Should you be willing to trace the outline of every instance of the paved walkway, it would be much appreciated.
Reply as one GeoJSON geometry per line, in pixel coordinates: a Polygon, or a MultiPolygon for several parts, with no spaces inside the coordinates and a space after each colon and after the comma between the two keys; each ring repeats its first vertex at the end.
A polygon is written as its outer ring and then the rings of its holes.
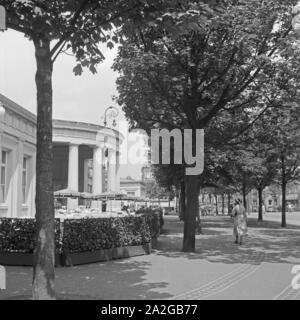
{"type": "MultiPolygon", "coordinates": [[[[248,299],[300,299],[300,290],[292,289],[291,282],[294,275],[290,273],[293,266],[300,264],[300,226],[290,225],[285,229],[280,229],[280,223],[273,217],[264,217],[269,220],[260,225],[256,221],[256,217],[253,213],[249,220],[249,234],[244,245],[240,246],[233,243],[232,232],[232,223],[229,217],[203,217],[203,234],[197,236],[196,253],[185,253],[181,252],[183,224],[174,216],[165,216],[165,222],[164,233],[160,236],[157,247],[150,255],[66,268],[56,268],[56,291],[62,295],[75,299],[135,299],[248,299]]],[[[27,267],[7,267],[7,290],[0,292],[0,299],[6,299],[13,296],[22,297],[30,294],[32,269],[27,267]]]]}

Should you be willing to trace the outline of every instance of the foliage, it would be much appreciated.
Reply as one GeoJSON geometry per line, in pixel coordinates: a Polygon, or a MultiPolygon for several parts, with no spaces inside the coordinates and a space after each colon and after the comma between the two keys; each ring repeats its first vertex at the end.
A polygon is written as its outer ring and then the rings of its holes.
{"type": "Polygon", "coordinates": [[[275,142],[274,149],[276,153],[277,157],[277,167],[280,174],[278,180],[278,181],[286,183],[294,181],[300,178],[300,132],[299,128],[300,118],[300,107],[298,104],[294,104],[292,108],[285,109],[281,110],[281,114],[276,116],[278,116],[276,120],[278,124],[273,131],[275,142]]]}
{"type": "Polygon", "coordinates": [[[172,164],[166,165],[152,165],[152,169],[153,175],[158,184],[170,193],[173,198],[174,196],[174,188],[178,188],[180,184],[184,177],[184,170],[183,166],[175,165],[171,163],[172,164]]]}
{"type": "MultiPolygon", "coordinates": [[[[275,99],[276,94],[271,91],[268,84],[274,78],[274,69],[276,65],[273,58],[286,44],[285,38],[290,31],[291,9],[291,2],[275,0],[262,3],[262,1],[254,1],[228,2],[228,9],[217,13],[208,20],[205,29],[188,30],[182,35],[175,37],[169,33],[164,24],[154,30],[150,26],[137,35],[129,42],[124,43],[120,49],[118,58],[114,66],[121,74],[118,80],[118,87],[119,93],[118,102],[122,105],[127,116],[131,121],[132,126],[137,126],[147,130],[156,126],[168,128],[204,128],[215,116],[225,115],[231,118],[233,113],[243,109],[243,113],[253,112],[254,106],[258,113],[263,105],[275,99]],[[278,30],[274,30],[274,23],[279,25],[278,30]]],[[[186,5],[195,10],[194,14],[200,22],[203,17],[202,11],[194,9],[195,3],[188,0],[186,5]]],[[[179,22],[170,15],[170,23],[180,23],[184,26],[184,18],[179,22]]]]}
{"type": "Polygon", "coordinates": [[[63,250],[66,252],[78,252],[93,251],[118,247],[147,244],[151,241],[149,226],[145,223],[145,219],[142,217],[124,217],[120,218],[110,218],[76,219],[64,220],[63,250]]]}
{"type": "MultiPolygon", "coordinates": [[[[142,245],[148,243],[153,239],[159,236],[163,223],[162,214],[157,210],[151,210],[135,217],[102,218],[66,219],[60,224],[60,219],[55,219],[55,236],[56,252],[79,252],[92,251],[127,246],[142,245]]],[[[0,218],[0,234],[1,238],[0,247],[0,252],[18,252],[33,253],[35,245],[35,219],[20,219],[0,218]]]]}
{"type": "Polygon", "coordinates": [[[55,1],[33,0],[0,0],[0,5],[4,5],[7,15],[7,27],[22,33],[34,43],[37,70],[35,79],[37,90],[37,134],[36,199],[36,234],[44,233],[45,237],[42,244],[41,237],[37,237],[33,273],[33,299],[55,299],[54,282],[54,210],[52,164],[53,153],[52,142],[52,76],[54,63],[61,52],[74,54],[77,64],[74,69],[75,75],[81,75],[83,67],[88,68],[92,73],[96,73],[96,65],[103,60],[104,56],[98,45],[102,42],[106,43],[109,48],[113,47],[114,43],[120,40],[138,26],[142,22],[147,23],[159,15],[165,4],[178,6],[177,1],[135,0],[71,0],[55,1]],[[115,30],[119,30],[122,25],[123,33],[116,33],[115,30]]]}
{"type": "Polygon", "coordinates": [[[163,215],[161,210],[157,210],[149,209],[151,210],[144,209],[146,210],[143,210],[142,214],[145,219],[147,224],[149,227],[152,239],[156,239],[160,234],[162,229],[163,223],[164,225],[163,215]]]}
{"type": "MultiPolygon", "coordinates": [[[[244,131],[250,128],[265,111],[275,105],[280,97],[280,91],[273,85],[283,67],[280,60],[284,60],[291,78],[295,79],[296,70],[299,69],[299,53],[294,45],[296,41],[291,31],[292,7],[296,1],[271,0],[233,1],[223,1],[224,7],[220,10],[214,10],[204,13],[201,2],[187,1],[183,4],[185,15],[179,7],[163,16],[168,19],[168,23],[160,17],[155,20],[155,27],[151,24],[136,31],[120,46],[119,53],[113,68],[120,73],[117,83],[119,93],[117,100],[122,107],[132,127],[141,128],[150,133],[152,128],[179,129],[205,129],[206,152],[211,151],[203,174],[199,182],[203,184],[215,183],[213,173],[217,167],[213,161],[218,152],[223,155],[222,146],[240,135],[244,131]],[[183,30],[174,34],[170,29],[170,25],[181,25],[183,30]],[[185,23],[187,15],[193,23],[185,23]]],[[[186,197],[187,215],[184,239],[189,239],[192,251],[195,243],[193,233],[196,215],[198,210],[197,197],[189,191],[186,197]]],[[[197,184],[195,178],[185,177],[186,183],[194,184],[192,188],[188,189],[197,193],[197,184]]],[[[248,180],[248,164],[242,164],[244,182],[248,180]]],[[[257,168],[259,163],[254,161],[257,168]]],[[[245,154],[238,155],[244,158],[245,154]]]]}
{"type": "MultiPolygon", "coordinates": [[[[32,253],[34,249],[35,245],[35,219],[1,218],[0,221],[0,239],[1,237],[0,246],[0,252],[17,252],[32,253]]],[[[55,218],[55,237],[56,251],[59,252],[61,247],[60,238],[61,234],[60,225],[60,220],[55,218]]]]}

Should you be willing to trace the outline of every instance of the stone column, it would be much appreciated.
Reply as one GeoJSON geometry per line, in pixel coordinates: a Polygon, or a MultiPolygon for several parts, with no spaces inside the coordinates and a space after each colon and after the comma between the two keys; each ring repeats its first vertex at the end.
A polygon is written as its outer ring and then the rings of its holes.
{"type": "Polygon", "coordinates": [[[116,178],[115,176],[116,184],[116,191],[119,192],[120,192],[120,153],[118,150],[116,153],[116,178]]]}
{"type": "MultiPolygon", "coordinates": [[[[2,132],[0,127],[0,167],[1,169],[2,159],[2,132]]],[[[0,107],[1,109],[1,104],[0,107]]],[[[1,118],[0,120],[1,122],[1,118]]],[[[1,171],[0,173],[1,175],[1,171]]],[[[1,180],[1,176],[0,178],[1,180]]],[[[1,201],[0,203],[1,205],[1,201]]],[[[1,213],[0,215],[1,217],[1,213]]]]}
{"type": "MultiPolygon", "coordinates": [[[[69,152],[68,173],[68,189],[70,189],[74,191],[78,191],[78,185],[79,155],[79,145],[71,144],[69,146],[69,152]]],[[[78,206],[78,199],[68,199],[68,209],[76,209],[78,206]]]]}
{"type": "Polygon", "coordinates": [[[108,152],[108,192],[116,192],[116,154],[115,150],[111,149],[109,149],[108,152]]]}
{"type": "MultiPolygon", "coordinates": [[[[103,155],[103,151],[102,147],[98,146],[96,146],[93,150],[93,184],[92,191],[93,189],[93,194],[98,194],[102,193],[103,178],[102,173],[103,155]]],[[[92,207],[100,209],[101,212],[102,210],[102,202],[100,201],[93,201],[92,203],[92,207]]]]}
{"type": "MultiPolygon", "coordinates": [[[[108,153],[108,192],[112,192],[113,193],[118,192],[117,187],[117,182],[116,184],[117,179],[117,175],[116,171],[117,165],[117,154],[115,150],[109,148],[108,153]]],[[[121,201],[115,200],[111,201],[108,201],[107,206],[107,211],[111,211],[115,212],[120,211],[121,207],[121,201]]]]}
{"type": "Polygon", "coordinates": [[[1,167],[2,159],[2,137],[3,131],[1,122],[5,121],[4,120],[5,111],[4,106],[3,108],[1,101],[0,104],[0,165],[1,167]]]}
{"type": "Polygon", "coordinates": [[[31,175],[29,191],[30,203],[29,215],[32,217],[36,216],[35,215],[35,196],[36,178],[36,153],[34,153],[30,159],[30,175],[31,175]]]}

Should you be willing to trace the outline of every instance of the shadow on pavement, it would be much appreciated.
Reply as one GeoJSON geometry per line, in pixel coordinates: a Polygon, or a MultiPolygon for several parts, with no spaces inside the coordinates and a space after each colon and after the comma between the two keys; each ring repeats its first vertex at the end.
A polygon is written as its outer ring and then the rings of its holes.
{"type": "MultiPolygon", "coordinates": [[[[249,217],[249,234],[246,238],[244,245],[240,246],[233,243],[232,229],[233,223],[227,215],[217,217],[202,217],[202,224],[203,234],[196,236],[196,253],[185,253],[181,252],[183,233],[183,223],[179,221],[177,217],[166,217],[163,232],[157,242],[157,246],[151,255],[79,266],[56,269],[56,291],[59,295],[58,299],[80,300],[85,299],[97,299],[101,300],[112,299],[140,300],[145,299],[167,299],[173,296],[170,286],[170,279],[156,276],[164,267],[172,272],[172,267],[185,266],[187,261],[196,259],[214,263],[259,265],[263,262],[276,263],[299,263],[300,251],[300,228],[294,226],[284,229],[280,228],[280,223],[268,221],[258,225],[255,217],[249,217]],[[182,258],[180,259],[176,265],[176,258],[182,258]],[[167,258],[175,258],[169,262],[167,258]]],[[[32,268],[20,267],[7,267],[7,291],[0,291],[0,299],[30,299],[32,273],[32,268]]]]}
{"type": "Polygon", "coordinates": [[[71,292],[74,294],[81,294],[86,292],[86,294],[102,299],[109,296],[114,298],[112,299],[165,299],[171,297],[169,294],[161,292],[169,284],[166,282],[155,282],[147,283],[145,280],[147,271],[151,268],[151,262],[145,261],[137,261],[133,259],[125,259],[121,260],[116,260],[103,263],[98,263],[87,265],[78,266],[70,268],[61,268],[56,281],[59,282],[59,278],[65,279],[68,277],[73,280],[76,276],[76,289],[70,280],[65,282],[67,283],[63,285],[57,284],[58,292],[71,292]],[[110,290],[112,294],[108,294],[110,290]]]}
{"type": "MultiPolygon", "coordinates": [[[[151,263],[146,261],[138,261],[131,259],[124,259],[92,264],[61,268],[56,268],[56,286],[57,298],[60,300],[96,300],[115,299],[139,299],[166,299],[171,297],[171,295],[163,292],[168,283],[164,282],[156,282],[146,283],[146,271],[151,268],[151,263]]],[[[17,300],[27,300],[31,299],[31,286],[32,268],[28,267],[7,267],[7,290],[0,292],[0,299],[17,300]]]]}
{"type": "Polygon", "coordinates": [[[225,216],[219,216],[217,217],[203,217],[202,224],[203,235],[196,235],[196,253],[185,253],[181,251],[182,245],[182,237],[183,223],[176,221],[176,218],[168,219],[165,227],[169,230],[159,238],[156,254],[174,258],[203,259],[212,262],[219,262],[231,264],[239,263],[256,264],[261,264],[262,262],[277,263],[292,263],[299,262],[300,254],[300,227],[291,225],[286,228],[281,228],[280,222],[266,221],[262,223],[258,223],[256,217],[250,217],[248,221],[248,233],[242,246],[233,243],[232,229],[233,223],[229,217],[225,216]]]}

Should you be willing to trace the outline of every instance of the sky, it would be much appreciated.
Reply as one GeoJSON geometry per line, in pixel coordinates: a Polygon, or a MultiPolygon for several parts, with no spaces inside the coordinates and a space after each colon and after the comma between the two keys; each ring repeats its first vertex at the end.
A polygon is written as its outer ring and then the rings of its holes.
{"type": "MultiPolygon", "coordinates": [[[[54,66],[53,79],[53,118],[56,119],[77,121],[98,124],[103,124],[103,118],[105,109],[109,106],[116,106],[112,99],[117,93],[115,82],[118,75],[111,68],[112,64],[117,52],[117,48],[109,49],[103,44],[102,51],[106,58],[104,62],[98,66],[96,75],[91,74],[87,69],[81,76],[75,76],[72,70],[76,63],[74,57],[62,53],[57,59],[54,66]]],[[[33,44],[20,33],[10,30],[5,32],[0,32],[0,93],[32,112],[36,115],[36,99],[35,76],[36,65],[35,61],[33,44]]],[[[139,179],[141,174],[141,164],[126,165],[124,163],[121,167],[121,177],[131,176],[136,179],[139,179]]],[[[125,121],[125,116],[120,109],[119,118],[120,121],[125,121]]]]}

